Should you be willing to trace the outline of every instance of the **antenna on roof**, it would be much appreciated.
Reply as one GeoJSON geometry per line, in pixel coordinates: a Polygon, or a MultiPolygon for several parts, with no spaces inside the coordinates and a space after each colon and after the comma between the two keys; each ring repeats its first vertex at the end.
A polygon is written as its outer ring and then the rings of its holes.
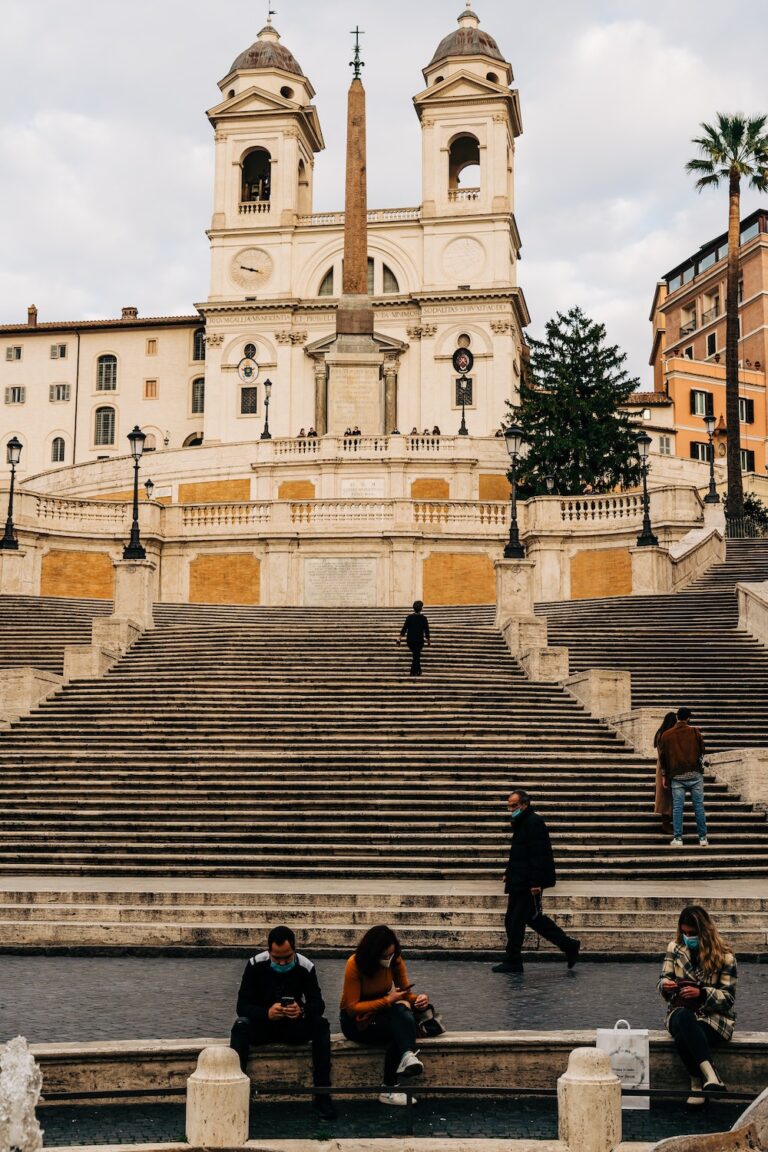
{"type": "Polygon", "coordinates": [[[277,14],[277,10],[272,9],[268,4],[267,26],[272,24],[272,17],[277,14]]]}

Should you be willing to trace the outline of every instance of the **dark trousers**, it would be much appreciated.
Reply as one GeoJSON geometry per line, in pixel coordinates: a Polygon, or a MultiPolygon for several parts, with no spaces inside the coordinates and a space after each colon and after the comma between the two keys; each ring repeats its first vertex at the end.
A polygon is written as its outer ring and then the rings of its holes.
{"type": "Polygon", "coordinates": [[[385,1053],[383,1082],[386,1087],[394,1087],[397,1082],[397,1068],[405,1052],[414,1050],[416,1038],[416,1022],[412,1011],[405,1007],[396,1004],[376,1014],[365,1028],[359,1029],[354,1019],[345,1013],[341,1014],[340,1021],[342,1032],[347,1039],[369,1046],[385,1047],[385,1053]]]}
{"type": "Polygon", "coordinates": [[[572,943],[571,938],[550,918],[541,912],[541,897],[534,897],[528,890],[509,892],[507,909],[505,917],[505,926],[507,937],[506,953],[509,960],[520,961],[526,925],[530,927],[539,935],[565,952],[572,943]]]}
{"type": "Polygon", "coordinates": [[[708,1024],[697,1019],[694,1012],[688,1008],[681,1007],[674,1010],[668,1019],[668,1029],[674,1041],[677,1050],[690,1076],[697,1079],[701,1078],[700,1063],[712,1060],[711,1049],[724,1040],[719,1033],[708,1024]]]}
{"type": "Polygon", "coordinates": [[[419,677],[422,673],[421,664],[421,656],[424,645],[423,642],[408,642],[408,646],[411,652],[412,658],[412,662],[410,671],[410,675],[419,677]]]}
{"type": "Polygon", "coordinates": [[[323,1017],[299,1018],[294,1021],[290,1020],[272,1021],[266,1018],[255,1020],[245,1017],[238,1017],[231,1031],[230,1046],[238,1053],[241,1068],[245,1073],[250,1048],[272,1044],[300,1045],[312,1043],[313,1085],[320,1087],[331,1086],[331,1046],[329,1021],[323,1017]]]}

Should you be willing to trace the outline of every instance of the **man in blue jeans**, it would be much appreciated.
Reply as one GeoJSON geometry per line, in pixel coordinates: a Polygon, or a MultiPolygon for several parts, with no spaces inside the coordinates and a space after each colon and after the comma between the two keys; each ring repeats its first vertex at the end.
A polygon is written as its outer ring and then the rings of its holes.
{"type": "Polygon", "coordinates": [[[671,785],[673,808],[673,836],[671,847],[682,847],[684,802],[686,792],[690,792],[695,815],[698,839],[701,846],[707,846],[708,842],[704,797],[702,762],[705,750],[701,731],[690,724],[692,713],[689,708],[680,708],[677,713],[677,723],[662,735],[659,746],[659,756],[663,780],[666,785],[671,785]]]}

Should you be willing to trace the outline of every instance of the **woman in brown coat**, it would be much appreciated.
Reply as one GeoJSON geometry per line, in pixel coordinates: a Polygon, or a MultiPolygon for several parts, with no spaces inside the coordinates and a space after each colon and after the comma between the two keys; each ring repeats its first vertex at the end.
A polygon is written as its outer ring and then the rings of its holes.
{"type": "Polygon", "coordinates": [[[671,819],[672,815],[672,796],[670,782],[667,780],[665,785],[658,753],[659,745],[662,735],[676,724],[677,717],[675,712],[668,712],[654,737],[654,747],[657,751],[657,757],[655,779],[655,805],[654,810],[655,814],[660,815],[662,820],[662,833],[670,836],[673,832],[671,819]]]}

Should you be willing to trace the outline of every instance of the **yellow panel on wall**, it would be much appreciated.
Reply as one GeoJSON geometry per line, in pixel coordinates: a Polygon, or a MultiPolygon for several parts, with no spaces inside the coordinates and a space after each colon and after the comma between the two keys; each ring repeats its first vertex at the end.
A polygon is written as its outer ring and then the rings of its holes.
{"type": "Polygon", "coordinates": [[[632,591],[631,557],[628,548],[613,548],[579,552],[571,558],[571,599],[577,599],[629,595],[632,591]]]}
{"type": "Polygon", "coordinates": [[[42,557],[40,596],[106,599],[112,599],[114,592],[114,570],[111,555],[101,552],[62,550],[51,550],[42,557]]]}
{"type": "MultiPolygon", "coordinates": [[[[86,498],[88,499],[98,501],[132,502],[133,498],[133,491],[120,491],[108,493],[100,493],[86,498]]],[[[143,497],[140,492],[140,499],[143,497]]]]}
{"type": "Polygon", "coordinates": [[[492,559],[489,555],[480,553],[452,553],[434,552],[423,561],[423,597],[425,604],[445,605],[486,604],[495,603],[495,573],[492,559]]]}
{"type": "Polygon", "coordinates": [[[511,487],[506,477],[498,474],[479,474],[479,499],[483,501],[507,501],[510,499],[511,487]]]}
{"type": "Polygon", "coordinates": [[[189,565],[189,603],[255,605],[260,603],[260,560],[249,553],[226,553],[197,556],[189,565]]]}
{"type": "Polygon", "coordinates": [[[421,478],[412,482],[411,487],[411,498],[423,500],[437,500],[448,499],[450,494],[449,483],[443,479],[435,478],[421,478]]]}
{"type": "Polygon", "coordinates": [[[314,483],[308,480],[294,480],[281,482],[278,488],[278,499],[285,500],[301,500],[314,499],[316,494],[314,483]]]}
{"type": "Polygon", "coordinates": [[[250,479],[241,479],[239,480],[226,480],[180,484],[178,500],[180,504],[246,502],[250,501],[250,479]]]}

